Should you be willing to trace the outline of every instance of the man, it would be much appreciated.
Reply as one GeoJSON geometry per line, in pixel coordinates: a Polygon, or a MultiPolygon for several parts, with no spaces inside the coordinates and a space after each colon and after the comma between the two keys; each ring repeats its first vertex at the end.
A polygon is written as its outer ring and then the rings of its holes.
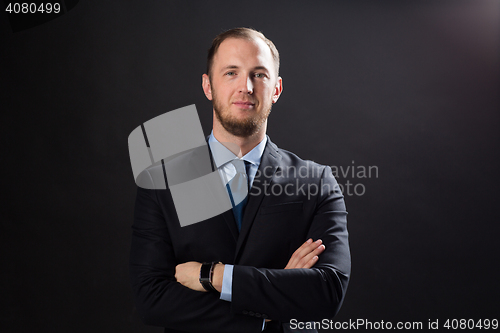
{"type": "MultiPolygon", "coordinates": [[[[221,175],[233,204],[233,209],[205,221],[184,227],[180,226],[169,190],[138,189],[130,261],[132,283],[138,310],[146,324],[165,327],[166,332],[284,332],[290,320],[309,321],[331,318],[338,312],[347,288],[350,271],[350,259],[343,197],[330,168],[302,160],[295,155],[279,148],[266,136],[267,121],[272,104],[276,103],[282,92],[282,80],[279,76],[279,54],[273,43],[262,34],[252,29],[238,28],[223,33],[215,38],[209,51],[206,74],[202,77],[203,92],[213,105],[213,130],[208,140],[214,164],[221,175]],[[241,203],[235,202],[236,191],[232,184],[236,178],[246,180],[251,192],[241,203]],[[246,170],[236,166],[244,161],[246,170]]],[[[189,154],[178,158],[175,164],[189,169],[189,154]]]]}

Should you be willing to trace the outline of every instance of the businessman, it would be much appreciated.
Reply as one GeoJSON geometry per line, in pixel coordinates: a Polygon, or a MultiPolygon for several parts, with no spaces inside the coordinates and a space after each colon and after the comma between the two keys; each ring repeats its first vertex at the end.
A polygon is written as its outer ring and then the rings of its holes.
{"type": "MultiPolygon", "coordinates": [[[[207,140],[214,171],[218,170],[234,209],[204,221],[183,227],[179,223],[170,191],[138,188],[134,219],[130,263],[131,280],[138,310],[145,324],[165,327],[166,332],[287,332],[289,320],[308,321],[333,318],[341,306],[347,287],[350,271],[350,257],[344,199],[330,168],[305,160],[277,147],[266,134],[267,124],[272,105],[277,102],[283,90],[282,79],[279,75],[279,54],[274,44],[261,33],[248,28],[236,28],[215,37],[208,54],[207,73],[202,75],[202,89],[213,105],[213,130],[207,140]]],[[[177,167],[196,170],[191,152],[170,161],[177,167]]],[[[146,171],[150,173],[163,172],[157,167],[146,171]]]]}

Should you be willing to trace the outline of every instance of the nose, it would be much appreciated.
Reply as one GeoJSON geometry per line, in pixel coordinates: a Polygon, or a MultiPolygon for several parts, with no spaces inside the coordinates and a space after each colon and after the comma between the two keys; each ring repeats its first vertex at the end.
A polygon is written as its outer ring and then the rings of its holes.
{"type": "Polygon", "coordinates": [[[254,88],[253,83],[251,78],[248,74],[247,76],[242,76],[242,80],[241,80],[239,92],[247,94],[252,94],[254,88]]]}

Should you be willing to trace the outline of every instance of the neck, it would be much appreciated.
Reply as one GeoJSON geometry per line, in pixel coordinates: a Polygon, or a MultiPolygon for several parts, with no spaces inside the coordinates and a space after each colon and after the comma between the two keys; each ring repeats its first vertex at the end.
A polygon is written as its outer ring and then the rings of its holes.
{"type": "Polygon", "coordinates": [[[213,134],[216,139],[223,145],[230,150],[236,155],[240,158],[245,155],[258,145],[264,138],[266,134],[267,126],[267,119],[262,125],[258,132],[255,133],[248,137],[242,137],[236,136],[226,131],[217,119],[214,111],[213,120],[213,134]]]}

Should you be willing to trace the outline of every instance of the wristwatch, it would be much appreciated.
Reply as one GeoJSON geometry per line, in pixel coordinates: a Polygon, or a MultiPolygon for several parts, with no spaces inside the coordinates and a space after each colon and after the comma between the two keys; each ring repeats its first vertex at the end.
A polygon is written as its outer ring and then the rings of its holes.
{"type": "Polygon", "coordinates": [[[199,280],[205,290],[211,292],[218,292],[214,287],[212,283],[214,269],[216,264],[223,264],[220,262],[204,262],[201,267],[199,280]]]}

